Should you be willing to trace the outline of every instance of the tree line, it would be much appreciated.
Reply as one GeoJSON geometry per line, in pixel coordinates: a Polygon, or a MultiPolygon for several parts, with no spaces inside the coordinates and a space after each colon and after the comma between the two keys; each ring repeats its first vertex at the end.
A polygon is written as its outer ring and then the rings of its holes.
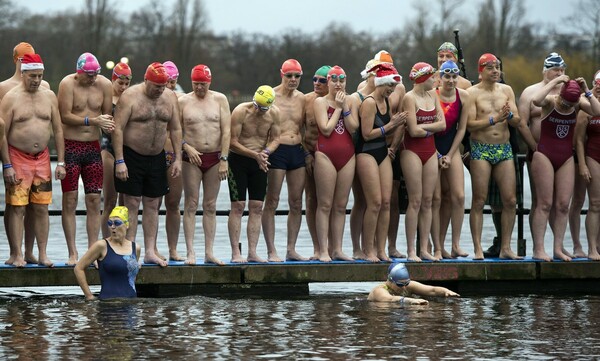
{"type": "MultiPolygon", "coordinates": [[[[93,52],[103,64],[110,60],[117,62],[123,56],[129,57],[135,82],[142,81],[146,66],[154,61],[174,60],[180,70],[180,83],[186,90],[190,89],[189,70],[199,63],[207,64],[213,72],[213,88],[230,96],[249,96],[261,84],[277,85],[280,81],[278,70],[285,59],[296,58],[301,62],[306,75],[298,90],[305,92],[312,91],[311,74],[323,64],[342,66],[348,74],[348,89],[355,89],[360,81],[360,72],[377,51],[384,49],[392,54],[395,64],[409,89],[408,71],[418,60],[436,64],[436,50],[441,43],[454,40],[454,29],[459,29],[460,41],[464,51],[467,74],[471,80],[477,80],[477,60],[481,54],[491,51],[503,60],[506,82],[512,85],[517,95],[528,85],[540,81],[543,59],[551,50],[561,53],[568,64],[567,75],[584,76],[591,87],[591,78],[600,65],[600,2],[593,0],[566,1],[563,9],[557,9],[557,24],[563,21],[573,25],[568,32],[529,21],[523,0],[481,0],[476,6],[475,18],[466,18],[463,14],[465,0],[436,0],[432,2],[415,1],[416,16],[401,27],[392,28],[386,33],[376,34],[353,30],[350,24],[333,22],[317,33],[309,33],[293,28],[277,34],[258,34],[235,32],[217,36],[208,26],[209,15],[204,8],[202,0],[176,0],[168,8],[164,1],[150,0],[129,14],[120,13],[114,0],[84,0],[80,12],[68,11],[45,14],[31,13],[12,0],[0,0],[0,55],[4,61],[0,62],[1,79],[9,78],[15,70],[10,61],[13,47],[21,41],[31,42],[46,64],[45,78],[56,91],[62,77],[74,71],[77,57],[85,51],[93,52]]],[[[103,69],[104,76],[110,76],[110,70],[103,69]]]]}

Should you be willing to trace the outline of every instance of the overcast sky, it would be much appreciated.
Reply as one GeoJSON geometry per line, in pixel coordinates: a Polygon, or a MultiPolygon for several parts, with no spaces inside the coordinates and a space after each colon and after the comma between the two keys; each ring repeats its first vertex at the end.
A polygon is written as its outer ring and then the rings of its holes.
{"type": "MultiPolygon", "coordinates": [[[[235,31],[271,34],[292,28],[301,29],[307,34],[323,30],[325,26],[333,21],[349,23],[355,31],[367,31],[375,33],[384,33],[392,29],[401,27],[416,14],[412,4],[417,0],[325,0],[280,0],[262,1],[240,0],[204,0],[204,6],[208,13],[209,27],[217,34],[229,33],[235,31]]],[[[571,7],[578,5],[578,0],[525,0],[528,19],[534,22],[547,24],[551,21],[556,24],[566,15],[571,14],[571,7]]],[[[24,2],[18,1],[18,5],[28,8],[33,12],[45,13],[70,9],[82,9],[85,0],[29,0],[24,2]]],[[[130,12],[138,9],[148,1],[135,1],[111,0],[112,5],[117,3],[121,12],[130,12]]],[[[482,0],[467,0],[460,8],[467,15],[475,16],[475,9],[482,0]]],[[[436,0],[423,0],[430,2],[433,9],[439,4],[436,0]]],[[[162,0],[170,7],[176,0],[162,0]]],[[[435,14],[433,19],[439,19],[435,14]]]]}

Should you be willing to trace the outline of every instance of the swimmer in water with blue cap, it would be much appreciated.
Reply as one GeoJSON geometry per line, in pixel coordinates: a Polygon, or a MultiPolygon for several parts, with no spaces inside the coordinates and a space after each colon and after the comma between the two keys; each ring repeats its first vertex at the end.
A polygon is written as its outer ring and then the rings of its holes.
{"type": "Polygon", "coordinates": [[[387,281],[384,284],[376,286],[370,293],[368,297],[368,301],[379,302],[400,302],[400,304],[419,305],[428,305],[428,300],[407,297],[413,295],[440,297],[460,297],[460,295],[444,287],[431,286],[423,284],[417,281],[411,280],[408,270],[404,263],[393,263],[389,268],[387,281]]]}

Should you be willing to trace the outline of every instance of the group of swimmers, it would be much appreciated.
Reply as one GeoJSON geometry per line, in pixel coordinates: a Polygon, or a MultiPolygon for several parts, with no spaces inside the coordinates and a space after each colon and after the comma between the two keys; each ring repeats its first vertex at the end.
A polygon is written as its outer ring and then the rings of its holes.
{"type": "Polygon", "coordinates": [[[491,177],[495,180],[500,197],[497,256],[507,259],[520,259],[510,248],[518,181],[510,139],[509,125],[518,130],[530,149],[533,201],[531,221],[534,244],[533,258],[549,261],[555,258],[567,261],[574,256],[599,260],[597,236],[600,231],[600,209],[595,202],[600,195],[592,180],[596,173],[593,142],[595,114],[600,114],[596,76],[591,92],[583,78],[572,80],[564,74],[566,66],[561,56],[553,52],[544,60],[543,81],[524,90],[518,108],[513,90],[501,81],[500,60],[488,52],[478,59],[479,81],[475,86],[459,74],[457,49],[449,42],[437,49],[438,69],[425,62],[416,63],[408,73],[414,87],[407,93],[389,52],[382,50],[366,63],[357,92],[346,91],[347,74],[340,66],[321,66],[313,75],[314,92],[302,95],[297,89],[304,74],[299,60],[287,59],[280,68],[281,84],[259,86],[251,102],[241,103],[231,113],[226,95],[210,90],[212,74],[208,66],[200,64],[191,70],[192,92],[185,94],[174,92],[180,72],[172,61],[149,65],[143,83],[130,87],[133,72],[127,63],[116,64],[110,80],[100,75],[100,65],[94,54],[83,53],[76,63],[76,72],[61,80],[57,98],[43,79],[43,61],[28,43],[20,43],[14,50],[15,75],[0,84],[2,102],[0,115],[6,125],[2,152],[7,201],[5,222],[11,253],[6,263],[21,267],[30,261],[52,267],[45,250],[48,236],[47,205],[51,200],[49,160],[44,156],[51,133],[59,156],[55,176],[61,180],[63,192],[63,225],[69,253],[68,264],[77,264],[75,221],[79,175],[84,179],[88,248],[96,243],[101,228],[105,240],[111,237],[110,215],[117,202],[117,193],[129,213],[126,239],[135,240],[138,208],[143,204],[145,262],[166,266],[169,259],[195,265],[194,236],[200,184],[203,188],[204,263],[225,264],[213,254],[216,220],[216,200],[222,180],[228,180],[231,208],[228,225],[233,262],[272,262],[316,259],[321,261],[362,259],[375,262],[407,257],[408,261],[435,260],[468,256],[458,244],[464,215],[463,158],[471,174],[473,194],[470,218],[476,260],[485,258],[481,244],[482,216],[491,177]],[[576,177],[590,192],[590,209],[587,223],[589,250],[584,254],[577,234],[573,256],[564,249],[563,242],[576,177]],[[276,251],[274,217],[284,179],[288,190],[287,250],[283,258],[276,251]],[[405,223],[408,255],[401,254],[396,244],[399,217],[398,194],[401,180],[405,181],[408,197],[405,223]],[[302,220],[302,196],[306,195],[306,219],[315,252],[308,258],[297,253],[295,247],[302,220]],[[163,256],[156,247],[159,208],[164,199],[167,211],[168,256],[163,256]],[[349,190],[355,195],[350,220],[352,256],[342,252],[349,190]],[[22,114],[17,111],[27,105],[22,93],[35,94],[43,105],[40,114],[22,114]],[[241,219],[248,199],[249,214],[247,227],[248,255],[243,258],[240,251],[241,219]],[[181,221],[179,202],[184,193],[183,225],[187,250],[184,258],[176,250],[181,221]],[[542,240],[549,220],[555,237],[552,257],[546,254],[542,240]],[[262,227],[267,246],[266,260],[256,253],[262,227]],[[448,225],[452,225],[452,250],[444,248],[448,225]],[[573,141],[579,156],[579,172],[574,172],[573,141]],[[33,255],[33,238],[38,239],[39,259],[33,255]],[[37,173],[24,171],[30,163],[40,167],[37,173]],[[104,211],[100,212],[100,193],[104,191],[104,211]],[[20,248],[25,232],[25,254],[20,248]],[[415,245],[419,229],[419,252],[415,245]]]}

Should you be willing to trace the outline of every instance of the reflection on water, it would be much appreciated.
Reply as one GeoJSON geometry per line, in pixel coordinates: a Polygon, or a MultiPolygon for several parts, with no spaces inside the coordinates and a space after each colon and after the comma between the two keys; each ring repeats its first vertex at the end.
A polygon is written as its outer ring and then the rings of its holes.
{"type": "Polygon", "coordinates": [[[81,297],[67,294],[60,296],[32,296],[0,295],[0,358],[5,359],[35,360],[44,359],[122,360],[166,358],[217,359],[261,358],[266,359],[430,359],[494,358],[511,359],[592,359],[600,357],[600,334],[597,326],[600,321],[600,296],[570,297],[494,297],[459,299],[435,299],[426,307],[373,304],[368,302],[364,293],[317,292],[307,296],[283,299],[245,298],[211,298],[198,296],[168,299],[141,299],[123,302],[85,302],[81,297]]]}

